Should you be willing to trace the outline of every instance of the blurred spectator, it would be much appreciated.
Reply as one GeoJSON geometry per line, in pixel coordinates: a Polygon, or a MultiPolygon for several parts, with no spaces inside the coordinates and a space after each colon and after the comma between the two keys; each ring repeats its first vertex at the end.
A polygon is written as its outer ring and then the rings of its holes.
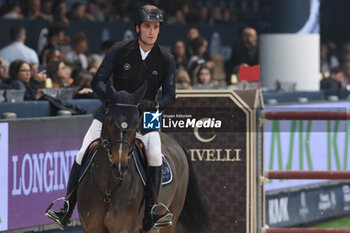
{"type": "Polygon", "coordinates": [[[320,86],[321,90],[340,90],[346,88],[347,84],[347,79],[345,73],[343,69],[339,67],[336,67],[331,69],[331,73],[329,78],[323,78],[321,81],[320,86]]]}
{"type": "Polygon", "coordinates": [[[179,89],[191,89],[191,80],[189,75],[187,71],[183,69],[177,69],[176,72],[176,88],[179,89]]]}
{"type": "Polygon", "coordinates": [[[55,3],[54,1],[52,9],[53,19],[53,23],[56,24],[60,25],[65,27],[69,25],[69,21],[66,15],[68,11],[67,4],[62,0],[55,0],[55,3]]]}
{"type": "Polygon", "coordinates": [[[190,23],[195,23],[196,21],[196,16],[195,11],[196,7],[194,7],[194,5],[192,1],[184,1],[180,4],[182,8],[182,11],[187,22],[190,23]]]}
{"type": "Polygon", "coordinates": [[[222,11],[220,7],[218,6],[216,6],[212,8],[210,17],[209,22],[209,24],[218,24],[222,23],[222,11]]]}
{"type": "Polygon", "coordinates": [[[185,16],[181,10],[176,10],[175,15],[171,17],[168,18],[167,21],[168,24],[186,24],[186,20],[185,16]]]}
{"type": "Polygon", "coordinates": [[[97,97],[93,94],[93,90],[91,88],[91,83],[93,76],[92,74],[85,70],[81,70],[74,78],[74,81],[71,86],[72,87],[74,88],[74,98],[95,98],[97,97]]]}
{"type": "Polygon", "coordinates": [[[193,50],[192,45],[193,40],[199,36],[199,32],[197,28],[191,27],[193,28],[189,28],[187,32],[186,39],[186,54],[189,59],[193,54],[193,50]]]}
{"type": "Polygon", "coordinates": [[[11,4],[7,5],[7,6],[5,10],[6,13],[2,16],[2,18],[7,19],[23,19],[23,15],[22,15],[20,6],[16,4],[11,4]]]}
{"type": "Polygon", "coordinates": [[[8,73],[8,68],[5,60],[1,57],[0,58],[0,81],[3,80],[4,80],[9,78],[8,73]]]}
{"type": "Polygon", "coordinates": [[[53,0],[42,0],[41,3],[41,12],[45,14],[50,16],[52,18],[53,16],[52,15],[53,11],[52,13],[53,5],[53,0]]]}
{"type": "Polygon", "coordinates": [[[106,22],[112,22],[116,20],[116,16],[112,14],[112,13],[114,9],[114,7],[112,3],[110,2],[103,2],[99,4],[100,11],[101,11],[103,15],[106,22]]]}
{"type": "Polygon", "coordinates": [[[41,4],[40,0],[27,0],[26,2],[24,14],[26,18],[33,20],[36,19],[42,19],[50,21],[52,21],[52,16],[45,14],[42,12],[41,11],[41,4]]]}
{"type": "Polygon", "coordinates": [[[100,45],[100,49],[101,53],[100,55],[102,59],[103,59],[110,49],[115,43],[115,41],[113,40],[106,40],[108,41],[103,41],[100,45]]]}
{"type": "Polygon", "coordinates": [[[28,47],[24,44],[26,37],[26,31],[24,27],[20,26],[14,26],[10,28],[10,34],[12,42],[12,43],[8,45],[0,50],[0,56],[5,59],[8,65],[12,63],[15,60],[21,59],[28,63],[39,63],[39,61],[37,53],[32,49],[28,47]]]}
{"type": "Polygon", "coordinates": [[[31,63],[30,65],[29,63],[31,70],[31,81],[34,80],[38,82],[40,87],[42,88],[45,87],[45,82],[47,78],[46,67],[44,65],[40,65],[36,63],[31,63]]]}
{"type": "Polygon", "coordinates": [[[70,73],[67,66],[66,66],[64,62],[60,61],[51,61],[48,63],[47,70],[47,76],[51,78],[52,80],[52,87],[55,88],[67,87],[71,85],[73,83],[73,79],[71,78],[70,73]]]}
{"type": "Polygon", "coordinates": [[[331,69],[336,67],[340,65],[338,58],[335,56],[335,52],[336,46],[334,43],[330,42],[326,43],[321,43],[320,50],[320,62],[321,62],[320,66],[320,70],[324,77],[328,77],[330,74],[331,69]]]}
{"type": "Polygon", "coordinates": [[[21,90],[25,90],[24,99],[27,100],[32,100],[39,99],[41,93],[37,90],[39,90],[40,83],[39,82],[35,80],[31,80],[31,69],[29,65],[29,64],[22,60],[16,60],[11,63],[9,70],[10,76],[11,81],[10,84],[14,89],[21,90]]]}
{"type": "Polygon", "coordinates": [[[59,27],[50,27],[49,30],[47,40],[47,44],[44,48],[41,55],[41,63],[46,66],[50,60],[63,60],[64,57],[59,48],[59,44],[62,39],[64,36],[63,28],[59,27]]]}
{"type": "Polygon", "coordinates": [[[86,11],[86,6],[83,4],[79,2],[75,2],[77,3],[74,3],[71,10],[68,14],[68,16],[67,16],[69,20],[88,20],[93,21],[95,20],[94,16],[87,12],[86,11]]]}
{"type": "Polygon", "coordinates": [[[93,16],[96,21],[105,21],[104,16],[97,3],[97,0],[89,0],[89,1],[86,8],[86,12],[93,16]]]}
{"type": "Polygon", "coordinates": [[[79,67],[85,69],[89,68],[88,67],[88,62],[87,57],[84,52],[87,52],[88,46],[88,44],[86,36],[84,32],[77,32],[73,37],[72,42],[72,46],[71,50],[66,53],[65,56],[65,60],[69,62],[71,67],[74,69],[79,67]]]}
{"type": "Polygon", "coordinates": [[[226,75],[224,67],[224,59],[222,55],[221,54],[217,54],[213,56],[211,61],[212,63],[212,82],[215,83],[219,84],[221,87],[225,87],[226,85],[226,75]]]}
{"type": "Polygon", "coordinates": [[[235,15],[233,15],[229,9],[225,8],[226,9],[223,9],[222,23],[231,23],[236,21],[237,19],[235,15]]]}
{"type": "Polygon", "coordinates": [[[210,69],[207,66],[203,65],[199,68],[197,75],[198,84],[195,85],[194,84],[193,89],[218,89],[219,87],[219,85],[214,83],[212,83],[212,73],[210,69]]]}
{"type": "Polygon", "coordinates": [[[232,46],[231,57],[231,58],[228,62],[226,67],[227,79],[228,84],[232,84],[230,82],[230,78],[236,66],[238,66],[243,63],[247,63],[250,66],[256,65],[259,63],[258,58],[258,48],[257,39],[258,41],[257,33],[255,29],[250,27],[246,27],[242,29],[241,37],[242,41],[239,43],[232,46]]]}
{"type": "Polygon", "coordinates": [[[8,70],[6,62],[3,58],[0,57],[0,89],[8,89],[13,88],[7,84],[11,83],[8,75],[8,70]]]}
{"type": "Polygon", "coordinates": [[[348,80],[350,79],[350,61],[345,61],[342,66],[341,66],[348,80]]]}
{"type": "Polygon", "coordinates": [[[203,56],[205,53],[207,49],[208,43],[206,39],[200,36],[199,36],[192,41],[193,55],[191,56],[187,65],[187,69],[189,74],[192,79],[192,84],[196,84],[198,80],[196,78],[198,67],[206,62],[203,56]]]}
{"type": "Polygon", "coordinates": [[[188,59],[186,55],[185,47],[184,43],[180,40],[178,40],[173,44],[172,49],[172,53],[174,57],[177,69],[187,69],[187,65],[188,59]]]}
{"type": "Polygon", "coordinates": [[[209,20],[209,10],[207,6],[205,5],[204,5],[200,7],[199,12],[198,19],[198,23],[203,24],[207,24],[209,20]]]}
{"type": "Polygon", "coordinates": [[[345,43],[342,47],[341,60],[342,65],[343,64],[349,61],[350,61],[350,43],[349,42],[345,43]]]}
{"type": "Polygon", "coordinates": [[[96,54],[93,54],[88,57],[88,69],[87,69],[89,73],[94,74],[95,74],[97,70],[100,66],[102,62],[103,59],[102,59],[100,55],[96,54]]]}
{"type": "Polygon", "coordinates": [[[115,11],[116,18],[118,21],[127,22],[131,22],[133,15],[132,14],[137,11],[134,4],[130,4],[132,3],[128,0],[119,0],[115,2],[114,12],[115,11]]]}

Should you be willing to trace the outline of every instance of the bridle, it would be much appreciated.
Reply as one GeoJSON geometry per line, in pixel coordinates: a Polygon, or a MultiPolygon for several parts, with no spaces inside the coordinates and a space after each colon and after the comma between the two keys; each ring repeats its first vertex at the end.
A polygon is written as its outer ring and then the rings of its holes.
{"type": "MultiPolygon", "coordinates": [[[[118,143],[122,144],[126,144],[129,148],[129,151],[128,156],[130,156],[133,152],[133,147],[134,143],[132,142],[130,143],[129,141],[122,139],[122,136],[125,131],[121,131],[121,139],[113,140],[112,142],[108,139],[103,138],[101,137],[100,145],[107,151],[108,159],[109,157],[109,162],[112,163],[112,155],[110,152],[112,146],[118,143]]],[[[121,160],[121,154],[119,154],[120,158],[121,160]]]]}
{"type": "MultiPolygon", "coordinates": [[[[122,158],[122,144],[126,144],[129,147],[128,160],[130,159],[132,154],[134,150],[134,142],[130,142],[124,139],[123,138],[124,133],[125,133],[131,130],[124,130],[122,129],[127,128],[127,123],[123,121],[120,125],[116,125],[120,130],[120,139],[111,140],[107,138],[103,138],[101,134],[100,143],[101,147],[106,150],[110,165],[111,167],[113,158],[111,151],[111,148],[116,144],[120,144],[119,153],[119,159],[118,166],[119,174],[121,175],[120,179],[121,179],[126,175],[126,171],[123,173],[122,171],[121,162],[120,162],[122,158]]],[[[129,104],[118,103],[114,104],[110,104],[109,107],[115,106],[120,107],[131,107],[138,108],[138,105],[134,104],[129,104]]]]}

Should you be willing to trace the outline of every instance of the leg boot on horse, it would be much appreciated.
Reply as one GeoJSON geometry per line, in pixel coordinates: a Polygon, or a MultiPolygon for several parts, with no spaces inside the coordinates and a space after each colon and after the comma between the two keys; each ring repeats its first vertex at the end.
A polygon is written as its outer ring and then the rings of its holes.
{"type": "Polygon", "coordinates": [[[166,208],[167,213],[159,215],[155,214],[157,213],[156,207],[161,206],[166,207],[162,204],[155,203],[158,198],[161,184],[162,180],[162,166],[149,166],[149,175],[150,181],[147,182],[145,196],[146,200],[145,207],[145,214],[143,222],[143,228],[144,232],[149,231],[153,226],[160,227],[164,227],[172,225],[173,214],[166,208]]]}
{"type": "Polygon", "coordinates": [[[80,173],[81,167],[78,163],[74,162],[69,178],[66,195],[64,206],[64,207],[57,211],[52,210],[48,209],[45,214],[57,224],[60,229],[64,230],[68,223],[72,215],[77,199],[77,191],[76,186],[78,182],[80,173]],[[67,203],[68,201],[69,205],[67,203]]]}

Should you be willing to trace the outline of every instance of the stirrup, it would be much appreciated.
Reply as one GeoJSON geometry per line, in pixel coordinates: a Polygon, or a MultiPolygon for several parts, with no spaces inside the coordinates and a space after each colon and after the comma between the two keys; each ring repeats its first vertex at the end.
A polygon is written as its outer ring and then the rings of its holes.
{"type": "Polygon", "coordinates": [[[64,198],[66,197],[62,197],[53,201],[48,207],[45,212],[45,215],[54,221],[55,224],[62,230],[64,230],[66,226],[65,226],[61,223],[61,219],[58,219],[49,212],[53,212],[53,210],[51,210],[52,206],[58,201],[63,200],[66,205],[67,205],[67,209],[66,209],[65,213],[62,218],[65,218],[67,215],[69,211],[70,206],[69,201],[64,198]]]}
{"type": "Polygon", "coordinates": [[[154,227],[158,227],[157,228],[170,226],[172,225],[173,215],[170,211],[168,207],[164,204],[159,202],[158,204],[153,205],[152,210],[151,208],[151,212],[152,220],[154,215],[158,215],[155,213],[155,209],[160,206],[162,206],[166,211],[166,213],[161,215],[161,216],[158,220],[154,222],[154,227]]]}

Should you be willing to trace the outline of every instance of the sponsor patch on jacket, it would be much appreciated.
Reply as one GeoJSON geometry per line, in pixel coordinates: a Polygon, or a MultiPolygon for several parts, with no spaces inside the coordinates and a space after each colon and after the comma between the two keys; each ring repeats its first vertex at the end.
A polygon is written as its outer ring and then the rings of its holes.
{"type": "Polygon", "coordinates": [[[124,65],[124,69],[127,70],[129,70],[131,66],[129,63],[125,63],[124,65]]]}

